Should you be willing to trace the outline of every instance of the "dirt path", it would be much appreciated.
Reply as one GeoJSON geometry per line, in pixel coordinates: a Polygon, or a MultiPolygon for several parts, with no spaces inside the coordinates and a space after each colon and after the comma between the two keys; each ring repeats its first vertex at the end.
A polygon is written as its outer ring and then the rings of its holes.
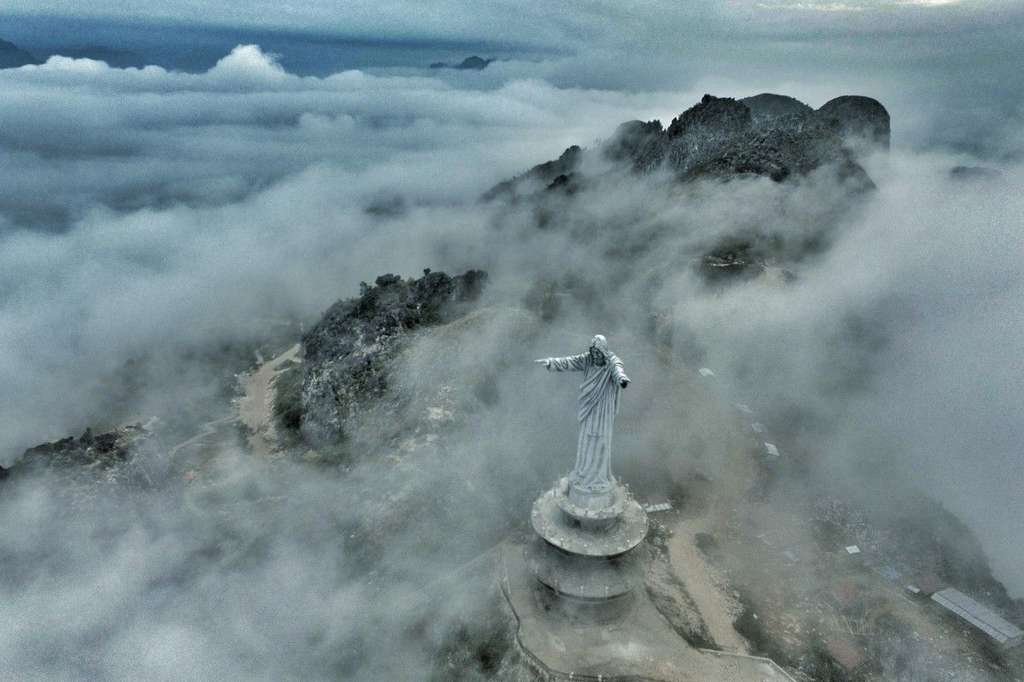
{"type": "Polygon", "coordinates": [[[734,596],[728,580],[697,546],[696,535],[706,533],[716,538],[724,537],[743,505],[756,476],[756,468],[750,456],[749,419],[718,395],[715,381],[700,377],[697,372],[676,369],[662,392],[666,423],[678,422],[680,427],[668,437],[678,439],[673,460],[676,475],[684,481],[690,471],[702,474],[712,482],[705,508],[699,502],[672,524],[673,535],[668,542],[670,563],[700,612],[713,639],[725,652],[749,654],[746,640],[735,631],[732,623],[740,615],[742,607],[734,596]],[[685,434],[688,440],[682,440],[679,434],[685,434]]]}
{"type": "Polygon", "coordinates": [[[738,615],[739,606],[728,593],[726,582],[706,560],[696,544],[695,535],[703,530],[703,523],[687,520],[674,527],[674,534],[669,543],[670,561],[679,578],[684,582],[687,591],[694,601],[708,628],[710,634],[722,650],[733,653],[749,653],[746,641],[733,629],[733,622],[738,615]]]}
{"type": "Polygon", "coordinates": [[[176,459],[181,451],[191,447],[197,447],[201,445],[205,445],[209,439],[217,434],[222,426],[235,420],[235,416],[229,416],[207,422],[202,425],[202,429],[199,433],[176,445],[170,450],[169,456],[172,461],[176,459]]]}
{"type": "Polygon", "coordinates": [[[243,379],[244,394],[237,403],[238,418],[248,431],[248,443],[255,456],[270,457],[275,450],[278,442],[273,414],[273,406],[275,395],[273,381],[290,361],[299,361],[300,344],[296,344],[286,351],[268,361],[261,362],[255,370],[243,379]]]}

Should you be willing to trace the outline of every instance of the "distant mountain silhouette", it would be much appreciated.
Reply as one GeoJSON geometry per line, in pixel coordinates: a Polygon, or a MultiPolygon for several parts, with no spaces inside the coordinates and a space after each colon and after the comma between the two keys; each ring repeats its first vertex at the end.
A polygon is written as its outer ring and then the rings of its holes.
{"type": "Polygon", "coordinates": [[[444,62],[437,62],[430,64],[430,68],[437,69],[448,68],[462,70],[483,70],[491,63],[496,60],[493,58],[485,59],[475,55],[466,58],[460,63],[450,65],[444,62]]]}
{"type": "Polygon", "coordinates": [[[29,52],[10,42],[0,39],[0,68],[12,68],[22,66],[28,64],[37,64],[42,61],[29,52]]]}

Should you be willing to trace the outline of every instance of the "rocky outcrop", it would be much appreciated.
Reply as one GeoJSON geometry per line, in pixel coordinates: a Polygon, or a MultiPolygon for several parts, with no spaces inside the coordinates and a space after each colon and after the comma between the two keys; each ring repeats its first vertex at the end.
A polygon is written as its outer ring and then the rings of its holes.
{"type": "Polygon", "coordinates": [[[135,489],[152,487],[158,474],[153,470],[152,463],[158,461],[159,443],[151,430],[142,424],[130,424],[98,435],[88,428],[79,438],[69,437],[36,446],[25,451],[21,458],[9,469],[0,474],[0,478],[16,479],[31,474],[45,474],[55,479],[57,484],[51,487],[55,495],[62,499],[69,511],[82,508],[105,497],[135,489]]]}
{"type": "Polygon", "coordinates": [[[415,329],[448,322],[461,316],[479,296],[486,280],[486,272],[472,270],[455,277],[427,270],[422,278],[403,280],[400,276],[389,274],[378,277],[373,286],[364,284],[360,296],[335,303],[302,341],[305,357],[301,401],[301,432],[306,441],[322,450],[335,451],[343,448],[351,435],[348,422],[381,402],[389,390],[389,364],[403,348],[407,336],[415,329]]]}
{"type": "Polygon", "coordinates": [[[770,93],[764,93],[738,100],[750,110],[754,126],[770,125],[788,117],[800,118],[812,115],[814,111],[812,107],[792,97],[770,93]]]}
{"type": "Polygon", "coordinates": [[[777,181],[807,174],[824,165],[834,164],[843,178],[854,178],[858,187],[869,187],[871,182],[844,144],[844,132],[861,129],[853,119],[837,124],[832,120],[833,110],[823,117],[795,99],[767,93],[742,101],[705,95],[701,102],[673,120],[665,134],[667,166],[681,179],[712,177],[727,179],[745,174],[765,176],[777,181]]]}
{"type": "Polygon", "coordinates": [[[490,201],[498,198],[502,198],[513,201],[523,194],[529,194],[536,190],[549,188],[561,176],[566,176],[567,180],[574,176],[579,166],[584,151],[578,146],[574,145],[565,150],[558,159],[546,162],[533,167],[528,171],[516,177],[498,184],[486,192],[482,197],[482,201],[490,201]]]}
{"type": "Polygon", "coordinates": [[[665,149],[662,143],[664,132],[663,124],[658,120],[646,122],[636,120],[624,123],[619,126],[609,141],[601,150],[604,157],[614,162],[626,162],[632,165],[633,170],[640,172],[651,172],[663,163],[665,149]]]}
{"type": "Polygon", "coordinates": [[[110,468],[129,460],[134,444],[141,438],[147,435],[140,425],[133,425],[94,436],[91,429],[87,429],[79,438],[69,437],[53,442],[42,444],[29,449],[25,452],[20,462],[21,466],[32,468],[41,467],[95,466],[101,468],[110,468]]]}
{"type": "MultiPolygon", "coordinates": [[[[844,96],[832,100],[816,111],[794,98],[767,92],[740,100],[705,95],[699,103],[674,118],[666,129],[659,120],[625,122],[596,152],[615,166],[643,174],[665,169],[683,182],[703,178],[729,179],[745,175],[762,176],[780,182],[808,174],[824,166],[834,167],[840,179],[856,190],[872,188],[872,182],[857,161],[859,155],[878,148],[889,148],[889,116],[882,104],[868,97],[844,96]]],[[[502,198],[514,201],[547,190],[582,187],[586,181],[579,168],[587,151],[573,145],[557,159],[537,166],[525,173],[495,186],[482,197],[486,201],[502,198]]]]}
{"type": "Polygon", "coordinates": [[[724,148],[752,128],[752,118],[749,108],[731,98],[721,98],[705,95],[699,104],[692,107],[673,119],[665,133],[666,163],[679,177],[686,177],[692,169],[711,160],[724,148]]]}
{"type": "Polygon", "coordinates": [[[832,165],[840,178],[851,181],[851,186],[856,189],[868,189],[874,186],[867,174],[843,146],[840,138],[828,130],[812,124],[798,131],[784,128],[770,128],[766,130],[753,130],[719,148],[708,158],[688,168],[684,175],[688,178],[711,177],[727,179],[744,174],[766,176],[778,183],[792,177],[804,176],[823,166],[832,165]]]}
{"type": "Polygon", "coordinates": [[[869,147],[875,146],[888,149],[890,145],[890,117],[884,106],[876,100],[868,97],[848,95],[832,99],[816,111],[814,115],[818,120],[834,128],[845,141],[857,143],[857,147],[864,143],[869,147]]]}

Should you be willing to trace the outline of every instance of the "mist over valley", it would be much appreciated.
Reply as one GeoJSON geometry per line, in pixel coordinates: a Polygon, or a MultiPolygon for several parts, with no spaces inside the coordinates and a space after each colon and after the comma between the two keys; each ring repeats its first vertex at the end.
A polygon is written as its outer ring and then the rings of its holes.
{"type": "MultiPolygon", "coordinates": [[[[865,3],[857,12],[822,3],[729,3],[627,10],[601,2],[589,10],[462,6],[422,13],[407,3],[265,10],[245,17],[183,1],[117,18],[105,2],[83,13],[55,0],[42,11],[15,3],[0,27],[0,328],[0,515],[0,668],[12,679],[560,679],[570,661],[533,644],[507,556],[532,537],[530,505],[572,467],[579,377],[545,372],[533,360],[582,353],[603,333],[631,379],[618,409],[612,470],[649,517],[638,602],[629,622],[661,627],[690,663],[666,657],[652,679],[708,679],[719,655],[770,658],[779,680],[1014,680],[1024,672],[1020,648],[1002,646],[927,597],[953,587],[1019,627],[1024,624],[1022,275],[1024,150],[1021,12],[1013,3],[865,3]]],[[[629,659],[610,654],[576,673],[625,675],[629,659]]]]}

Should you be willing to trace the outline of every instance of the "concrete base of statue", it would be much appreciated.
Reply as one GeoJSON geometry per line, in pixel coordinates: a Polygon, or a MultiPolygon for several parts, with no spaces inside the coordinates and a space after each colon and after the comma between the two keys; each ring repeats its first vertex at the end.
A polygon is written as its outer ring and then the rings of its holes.
{"type": "Polygon", "coordinates": [[[641,558],[635,550],[646,536],[648,525],[646,513],[623,486],[616,482],[610,491],[593,497],[574,494],[565,478],[535,500],[531,516],[532,526],[538,537],[523,550],[526,561],[536,579],[575,608],[592,607],[596,610],[608,610],[613,601],[626,599],[641,581],[641,558]]]}
{"type": "MultiPolygon", "coordinates": [[[[655,682],[694,682],[710,680],[727,680],[731,682],[795,682],[783,670],[767,659],[694,648],[677,634],[642,587],[612,599],[574,599],[543,584],[528,560],[535,548],[510,540],[500,546],[500,584],[517,630],[512,642],[530,672],[529,679],[648,680],[655,682]]],[[[529,544],[545,544],[541,538],[534,537],[529,544]]],[[[633,551],[644,552],[646,546],[641,545],[633,551]]]]}

